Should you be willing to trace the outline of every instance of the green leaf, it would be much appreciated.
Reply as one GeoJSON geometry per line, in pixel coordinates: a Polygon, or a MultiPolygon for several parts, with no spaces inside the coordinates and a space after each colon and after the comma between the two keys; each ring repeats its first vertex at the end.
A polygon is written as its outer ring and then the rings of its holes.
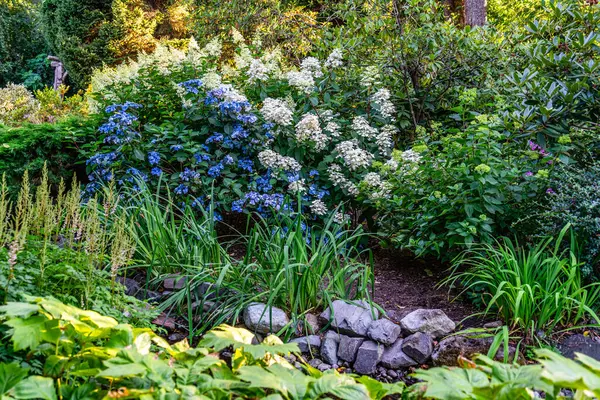
{"type": "Polygon", "coordinates": [[[24,368],[15,363],[9,364],[0,364],[0,395],[5,395],[17,384],[27,376],[28,370],[27,368],[24,368]]]}
{"type": "Polygon", "coordinates": [[[16,318],[7,321],[4,323],[14,329],[13,330],[12,339],[15,352],[16,351],[28,349],[34,349],[38,347],[42,339],[43,332],[45,331],[45,324],[47,320],[44,316],[38,316],[33,316],[26,319],[16,318]]]}
{"type": "Polygon", "coordinates": [[[147,368],[142,365],[134,363],[129,363],[131,364],[115,365],[110,367],[97,374],[98,377],[110,378],[114,378],[131,377],[143,374],[147,372],[147,368]]]}
{"type": "Polygon", "coordinates": [[[15,386],[14,391],[14,397],[17,399],[33,399],[56,400],[57,398],[53,380],[49,378],[37,376],[30,376],[15,386]]]}

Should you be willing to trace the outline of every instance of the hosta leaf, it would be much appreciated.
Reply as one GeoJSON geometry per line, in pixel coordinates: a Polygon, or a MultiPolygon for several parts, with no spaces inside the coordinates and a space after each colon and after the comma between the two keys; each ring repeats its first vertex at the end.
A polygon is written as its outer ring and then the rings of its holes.
{"type": "Polygon", "coordinates": [[[30,376],[15,386],[13,396],[17,399],[32,399],[55,400],[57,399],[53,380],[49,378],[37,376],[30,376]]]}
{"type": "Polygon", "coordinates": [[[247,366],[240,368],[238,372],[240,379],[249,382],[250,387],[276,390],[281,393],[286,397],[296,399],[301,399],[306,397],[308,386],[315,378],[307,376],[300,371],[294,368],[286,368],[278,364],[274,364],[266,369],[256,366],[247,366]]]}
{"type": "Polygon", "coordinates": [[[312,382],[308,398],[315,399],[325,395],[332,395],[344,400],[359,400],[373,398],[375,397],[369,397],[369,392],[366,386],[356,383],[350,376],[340,375],[333,371],[328,371],[312,382]]]}

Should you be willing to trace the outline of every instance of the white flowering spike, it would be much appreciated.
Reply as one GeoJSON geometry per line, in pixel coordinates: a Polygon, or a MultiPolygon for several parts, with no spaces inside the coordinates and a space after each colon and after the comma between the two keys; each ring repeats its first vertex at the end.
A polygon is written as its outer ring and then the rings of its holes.
{"type": "Polygon", "coordinates": [[[379,153],[382,155],[388,155],[393,147],[393,136],[397,133],[397,128],[392,125],[386,125],[381,128],[381,132],[377,135],[376,139],[376,143],[379,149],[379,153]]]}
{"type": "Polygon", "coordinates": [[[375,138],[378,134],[378,130],[370,125],[368,121],[362,116],[358,116],[353,119],[352,125],[352,129],[360,136],[369,139],[375,138]]]}
{"type": "Polygon", "coordinates": [[[342,168],[336,164],[330,165],[328,170],[330,179],[334,186],[338,187],[344,190],[349,194],[355,196],[359,194],[359,190],[355,184],[348,180],[342,172],[342,168]]]}
{"type": "Polygon", "coordinates": [[[350,221],[348,220],[350,219],[348,215],[340,212],[336,212],[333,217],[334,224],[335,223],[341,225],[345,224],[350,221]]]}
{"type": "Polygon", "coordinates": [[[291,192],[295,194],[301,193],[305,193],[307,189],[305,184],[304,179],[299,179],[289,184],[288,189],[291,192]]]}
{"type": "Polygon", "coordinates": [[[257,80],[261,81],[265,81],[269,79],[268,75],[269,71],[268,67],[259,59],[253,59],[250,64],[247,74],[251,81],[255,81],[257,80]]]}
{"type": "Polygon", "coordinates": [[[216,72],[207,72],[202,78],[203,86],[208,90],[210,90],[218,88],[222,84],[222,80],[220,75],[216,72]]]}
{"type": "Polygon", "coordinates": [[[310,94],[314,90],[315,84],[313,77],[311,74],[303,70],[301,71],[291,71],[287,73],[287,77],[289,85],[298,89],[305,93],[310,94]]]}
{"type": "Polygon", "coordinates": [[[311,203],[310,208],[312,213],[318,216],[326,215],[327,211],[327,207],[323,201],[319,199],[316,199],[311,203]]]}
{"type": "Polygon", "coordinates": [[[371,87],[375,85],[379,84],[379,72],[377,67],[375,66],[371,66],[364,69],[363,72],[360,82],[362,86],[367,87],[371,87]]]}
{"type": "Polygon", "coordinates": [[[208,56],[217,57],[217,58],[221,56],[222,49],[222,45],[221,41],[217,38],[215,38],[212,40],[205,46],[203,50],[208,56]]]}
{"type": "Polygon", "coordinates": [[[287,102],[283,100],[279,99],[268,98],[264,100],[263,105],[261,112],[266,121],[274,123],[281,126],[288,126],[292,124],[293,120],[293,110],[290,109],[287,102]]]}
{"type": "Polygon", "coordinates": [[[245,39],[241,33],[234,27],[233,27],[231,31],[232,38],[233,42],[237,44],[242,43],[246,40],[245,39]]]}
{"type": "Polygon", "coordinates": [[[304,71],[309,74],[314,78],[318,78],[323,76],[323,74],[320,63],[318,59],[314,57],[307,57],[302,61],[301,66],[301,71],[304,71]]]}
{"type": "Polygon", "coordinates": [[[330,54],[325,63],[325,67],[330,68],[335,68],[339,67],[343,65],[343,55],[341,49],[337,48],[330,53],[330,54]]]}
{"type": "Polygon", "coordinates": [[[295,137],[298,143],[305,143],[310,142],[314,143],[315,149],[319,151],[323,150],[326,146],[329,140],[327,136],[323,134],[318,117],[310,113],[306,113],[296,125],[296,133],[295,137]]]}
{"type": "Polygon", "coordinates": [[[360,148],[357,143],[353,140],[340,142],[336,145],[335,150],[338,154],[338,158],[342,158],[344,162],[348,169],[352,171],[369,166],[373,158],[372,154],[365,150],[360,148]]]}
{"type": "Polygon", "coordinates": [[[335,122],[332,121],[327,123],[324,130],[332,137],[336,138],[340,136],[340,125],[335,122]]]}
{"type": "Polygon", "coordinates": [[[272,150],[264,150],[258,154],[258,158],[261,164],[267,168],[286,171],[297,172],[301,170],[301,165],[293,158],[281,155],[272,150]]]}
{"type": "Polygon", "coordinates": [[[381,116],[386,119],[395,120],[394,115],[396,111],[394,104],[390,101],[391,95],[388,89],[382,88],[377,91],[376,93],[371,96],[371,100],[376,106],[376,108],[381,116]]]}

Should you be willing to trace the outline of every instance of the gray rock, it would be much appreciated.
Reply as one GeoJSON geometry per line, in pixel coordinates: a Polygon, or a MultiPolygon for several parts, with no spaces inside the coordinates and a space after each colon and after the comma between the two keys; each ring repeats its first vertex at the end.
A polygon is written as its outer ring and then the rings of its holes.
{"type": "Polygon", "coordinates": [[[600,360],[600,342],[593,338],[580,334],[576,334],[568,337],[559,344],[558,348],[562,354],[566,357],[573,359],[575,358],[575,353],[581,353],[597,360],[600,360]]]}
{"type": "MultiPolygon", "coordinates": [[[[442,340],[438,344],[431,357],[434,365],[439,366],[458,366],[459,357],[471,359],[478,354],[487,354],[494,338],[484,338],[470,337],[467,335],[455,335],[442,340]]],[[[494,358],[499,361],[503,360],[504,352],[503,346],[501,346],[494,358]]],[[[512,344],[509,348],[509,356],[511,362],[514,358],[516,353],[516,349],[512,344]]]]}
{"type": "Polygon", "coordinates": [[[363,343],[365,339],[364,338],[348,337],[350,336],[341,335],[341,338],[337,354],[339,359],[346,361],[350,363],[355,362],[357,352],[359,348],[363,343]]]}
{"type": "Polygon", "coordinates": [[[433,342],[432,338],[429,334],[418,332],[409,336],[403,340],[402,347],[402,351],[408,356],[418,363],[422,364],[426,362],[432,354],[433,350],[433,342]]]}
{"type": "Polygon", "coordinates": [[[380,319],[372,323],[367,333],[368,337],[378,342],[386,345],[390,345],[394,343],[400,335],[401,331],[401,327],[395,324],[387,319],[380,319]]]}
{"type": "Polygon", "coordinates": [[[354,302],[354,304],[350,304],[341,300],[337,300],[332,303],[332,306],[326,309],[319,317],[326,322],[323,324],[331,322],[331,327],[337,329],[340,333],[352,336],[366,336],[371,323],[379,318],[379,312],[376,308],[371,308],[369,304],[363,301],[354,302]]]}
{"type": "Polygon", "coordinates": [[[398,377],[398,373],[396,371],[392,370],[388,370],[388,374],[391,378],[395,378],[394,379],[398,377]]]}
{"type": "Polygon", "coordinates": [[[442,310],[436,309],[418,309],[405,316],[400,322],[401,327],[404,332],[411,334],[419,332],[428,334],[435,338],[442,337],[452,332],[456,327],[454,322],[448,318],[446,314],[442,310]]]}
{"type": "Polygon", "coordinates": [[[266,333],[272,332],[276,333],[285,327],[290,322],[286,313],[281,309],[274,307],[268,307],[267,305],[260,303],[251,303],[244,311],[244,323],[249,330],[253,332],[266,333]]]}
{"type": "Polygon", "coordinates": [[[326,363],[322,363],[316,368],[320,371],[323,372],[332,368],[332,366],[326,363]]]}
{"type": "Polygon", "coordinates": [[[370,375],[376,371],[376,367],[382,357],[384,346],[374,341],[365,341],[358,350],[355,362],[353,366],[355,371],[359,374],[370,375]]]}
{"type": "Polygon", "coordinates": [[[163,281],[163,285],[165,289],[170,290],[177,290],[181,289],[185,287],[187,282],[187,278],[185,277],[177,276],[173,276],[169,278],[168,278],[163,281]]]}
{"type": "Polygon", "coordinates": [[[488,329],[493,329],[498,328],[503,326],[505,324],[501,321],[496,321],[492,322],[484,323],[483,328],[488,329]]]}
{"type": "Polygon", "coordinates": [[[316,335],[307,336],[298,338],[289,341],[293,343],[297,343],[299,348],[301,352],[306,353],[313,353],[318,352],[321,346],[321,342],[322,342],[320,337],[316,335]]]}
{"type": "Polygon", "coordinates": [[[125,294],[129,296],[135,296],[140,290],[140,286],[138,282],[133,279],[124,277],[117,276],[116,281],[121,284],[125,287],[125,294]]]}
{"type": "Polygon", "coordinates": [[[318,368],[322,363],[323,365],[323,361],[317,358],[313,358],[307,363],[314,368],[318,368]]]}
{"type": "Polygon", "coordinates": [[[324,337],[321,344],[320,353],[324,361],[328,363],[333,365],[338,363],[338,349],[341,337],[338,333],[332,331],[328,331],[324,337]]]}
{"type": "Polygon", "coordinates": [[[385,367],[390,369],[403,368],[418,365],[418,363],[407,355],[402,349],[404,339],[398,339],[393,345],[385,349],[381,360],[381,364],[385,367]]]}

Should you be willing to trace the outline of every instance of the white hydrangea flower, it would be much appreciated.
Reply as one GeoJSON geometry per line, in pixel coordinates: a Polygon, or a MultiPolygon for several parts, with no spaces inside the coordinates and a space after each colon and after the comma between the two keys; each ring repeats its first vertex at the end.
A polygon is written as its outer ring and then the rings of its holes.
{"type": "Polygon", "coordinates": [[[310,208],[312,213],[318,216],[321,216],[326,214],[328,210],[327,211],[327,207],[323,201],[319,199],[316,199],[311,203],[310,208]]]}
{"type": "Polygon", "coordinates": [[[209,56],[215,57],[217,58],[221,56],[222,48],[222,44],[219,38],[214,38],[203,48],[204,52],[209,56]]]}
{"type": "Polygon", "coordinates": [[[197,42],[194,37],[191,37],[188,44],[188,50],[186,58],[188,62],[189,62],[193,65],[199,65],[205,56],[204,52],[200,48],[197,42]]]}
{"type": "Polygon", "coordinates": [[[335,151],[339,154],[338,157],[343,159],[345,164],[349,170],[353,171],[363,167],[369,166],[373,158],[373,155],[367,151],[359,147],[358,143],[353,140],[349,140],[338,143],[335,148],[335,151]]]}
{"type": "Polygon", "coordinates": [[[315,84],[314,80],[312,75],[306,71],[302,70],[303,71],[291,71],[287,73],[288,83],[292,86],[304,92],[305,93],[310,94],[314,90],[315,84]]]}
{"type": "Polygon", "coordinates": [[[394,115],[396,111],[394,104],[390,101],[391,95],[388,89],[382,88],[377,91],[376,93],[371,96],[371,101],[377,106],[376,108],[381,116],[386,119],[395,120],[394,115]]]}
{"type": "Polygon", "coordinates": [[[295,134],[296,132],[295,138],[300,143],[313,142],[317,151],[323,150],[327,145],[329,138],[323,134],[318,117],[310,113],[306,113],[296,125],[295,134]]]}
{"type": "Polygon", "coordinates": [[[352,125],[352,129],[360,136],[369,139],[375,138],[378,134],[378,130],[370,125],[366,118],[362,116],[358,116],[353,119],[352,125]]]}
{"type": "Polygon", "coordinates": [[[274,123],[283,126],[288,126],[292,124],[293,118],[293,111],[289,107],[287,102],[283,100],[279,99],[268,98],[264,100],[263,105],[261,112],[264,117],[266,121],[274,123]]]}
{"type": "Polygon", "coordinates": [[[379,84],[379,71],[377,67],[375,66],[369,66],[363,70],[363,74],[360,82],[362,86],[367,87],[371,87],[375,85],[379,84]]]}
{"type": "Polygon", "coordinates": [[[377,135],[376,139],[376,143],[379,149],[379,153],[382,155],[387,155],[392,150],[393,146],[393,136],[397,133],[397,128],[392,125],[386,125],[381,128],[381,132],[377,135]]]}
{"type": "Polygon", "coordinates": [[[334,114],[332,110],[324,110],[326,111],[322,111],[320,114],[321,119],[327,123],[332,121],[334,117],[334,114]]]}
{"type": "Polygon", "coordinates": [[[369,198],[373,200],[384,198],[389,196],[390,192],[390,188],[388,183],[384,181],[378,173],[372,172],[368,172],[364,177],[362,181],[363,185],[367,188],[369,198]]]}
{"type": "Polygon", "coordinates": [[[325,67],[330,68],[335,68],[339,67],[343,65],[343,54],[341,49],[337,48],[336,47],[330,54],[325,62],[325,67]]]}
{"type": "Polygon", "coordinates": [[[296,194],[299,193],[305,193],[307,191],[304,179],[299,179],[289,184],[288,189],[291,192],[296,194]]]}
{"type": "Polygon", "coordinates": [[[327,123],[324,130],[332,137],[336,138],[340,136],[340,125],[335,122],[332,121],[327,123]]]}
{"type": "Polygon", "coordinates": [[[293,158],[281,155],[272,150],[264,150],[258,154],[258,158],[262,165],[266,167],[271,169],[288,171],[297,172],[301,170],[301,165],[293,158]]]}
{"type": "Polygon", "coordinates": [[[237,44],[245,42],[245,39],[241,33],[234,27],[233,27],[231,31],[232,38],[233,42],[237,44]]]}
{"type": "Polygon", "coordinates": [[[333,217],[333,222],[340,225],[343,225],[349,222],[350,217],[348,215],[341,212],[336,212],[333,217]]]}
{"type": "Polygon", "coordinates": [[[323,74],[320,63],[318,59],[314,57],[306,57],[301,63],[301,70],[309,73],[313,77],[318,78],[323,76],[323,74]]]}
{"type": "Polygon", "coordinates": [[[257,80],[261,81],[265,81],[269,79],[268,75],[269,71],[268,67],[259,59],[253,59],[247,72],[251,82],[257,80]]]}
{"type": "Polygon", "coordinates": [[[407,161],[413,163],[417,163],[421,161],[421,155],[411,149],[410,149],[401,153],[401,158],[405,161],[407,161]]]}
{"type": "Polygon", "coordinates": [[[210,90],[218,88],[222,83],[222,80],[220,75],[216,72],[212,71],[207,73],[202,77],[202,81],[206,89],[210,90]]]}
{"type": "Polygon", "coordinates": [[[386,167],[392,172],[396,171],[398,169],[399,165],[399,164],[395,159],[391,158],[385,164],[386,167]]]}
{"type": "Polygon", "coordinates": [[[243,69],[247,67],[251,64],[254,59],[252,55],[251,51],[248,46],[244,45],[240,46],[240,54],[236,54],[234,57],[234,61],[237,68],[239,69],[243,69]]]}
{"type": "Polygon", "coordinates": [[[353,183],[348,180],[342,172],[342,168],[337,164],[331,164],[328,171],[330,179],[334,186],[336,186],[344,190],[349,194],[355,196],[359,194],[358,187],[353,183]]]}
{"type": "Polygon", "coordinates": [[[246,97],[235,89],[231,84],[223,84],[218,87],[223,90],[223,98],[225,101],[234,102],[246,102],[248,101],[246,97]]]}

